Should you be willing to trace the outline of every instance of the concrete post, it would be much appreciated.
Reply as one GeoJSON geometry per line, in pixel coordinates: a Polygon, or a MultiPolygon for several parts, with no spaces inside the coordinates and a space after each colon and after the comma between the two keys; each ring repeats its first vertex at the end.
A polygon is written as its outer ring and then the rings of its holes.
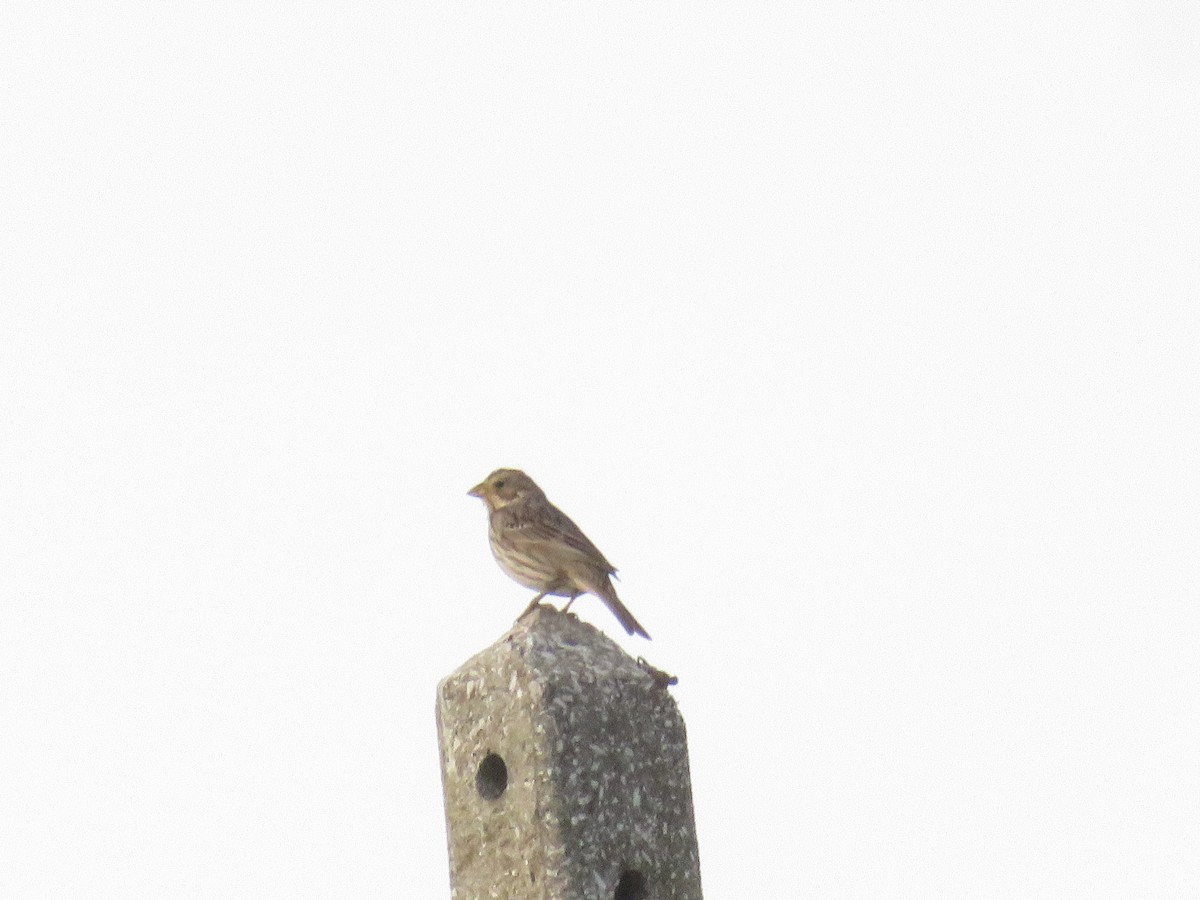
{"type": "Polygon", "coordinates": [[[548,606],[540,606],[492,645],[443,680],[437,691],[437,712],[453,900],[702,900],[684,723],[662,674],[636,661],[595,628],[548,606]]]}

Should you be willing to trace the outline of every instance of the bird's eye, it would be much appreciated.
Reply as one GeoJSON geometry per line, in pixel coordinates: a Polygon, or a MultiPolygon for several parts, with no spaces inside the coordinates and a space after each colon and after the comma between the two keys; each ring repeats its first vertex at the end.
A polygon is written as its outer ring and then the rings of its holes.
{"type": "Polygon", "coordinates": [[[495,488],[500,489],[504,488],[505,482],[502,478],[494,483],[495,488]]]}

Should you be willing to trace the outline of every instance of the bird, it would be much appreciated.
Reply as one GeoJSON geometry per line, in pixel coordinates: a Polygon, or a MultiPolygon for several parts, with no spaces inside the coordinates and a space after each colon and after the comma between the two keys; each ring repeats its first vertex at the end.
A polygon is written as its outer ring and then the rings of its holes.
{"type": "Polygon", "coordinates": [[[610,578],[617,570],[573,521],[548,500],[543,490],[524,471],[501,467],[468,491],[468,495],[480,498],[489,511],[489,541],[493,555],[503,571],[523,586],[539,592],[519,618],[523,618],[547,595],[567,597],[566,612],[577,597],[586,593],[594,594],[604,603],[630,635],[650,636],[620,600],[610,578]]]}

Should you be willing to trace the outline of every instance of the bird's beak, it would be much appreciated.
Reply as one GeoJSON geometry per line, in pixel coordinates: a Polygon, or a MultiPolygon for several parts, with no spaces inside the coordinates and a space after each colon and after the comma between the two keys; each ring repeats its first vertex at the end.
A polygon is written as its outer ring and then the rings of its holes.
{"type": "Polygon", "coordinates": [[[473,497],[483,498],[486,482],[482,482],[467,492],[469,496],[475,496],[473,497]]]}

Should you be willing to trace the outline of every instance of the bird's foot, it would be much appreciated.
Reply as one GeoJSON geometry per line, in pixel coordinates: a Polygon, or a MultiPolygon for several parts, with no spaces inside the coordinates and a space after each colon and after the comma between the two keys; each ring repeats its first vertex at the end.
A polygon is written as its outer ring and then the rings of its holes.
{"type": "Polygon", "coordinates": [[[524,619],[529,615],[539,606],[540,602],[546,595],[542,593],[533,598],[533,599],[523,612],[517,617],[517,621],[520,621],[524,619]]]}

